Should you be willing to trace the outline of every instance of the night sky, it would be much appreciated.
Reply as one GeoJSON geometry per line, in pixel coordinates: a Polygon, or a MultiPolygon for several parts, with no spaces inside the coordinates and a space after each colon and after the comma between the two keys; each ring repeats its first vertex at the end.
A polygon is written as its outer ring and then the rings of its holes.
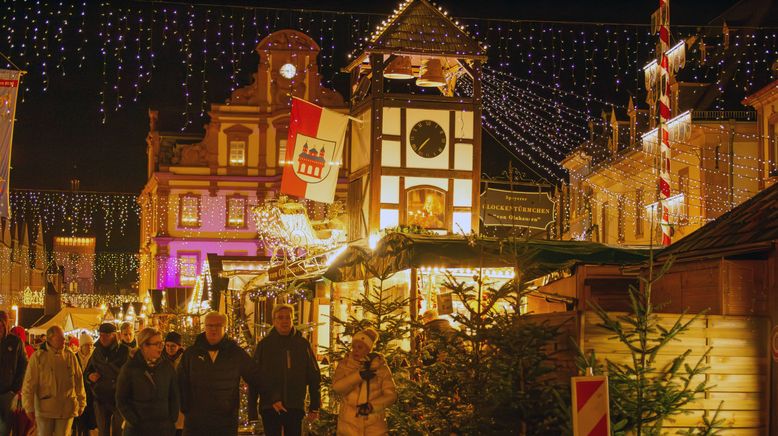
{"type": "MultiPolygon", "coordinates": [[[[109,110],[106,123],[102,124],[99,110],[101,81],[100,76],[101,63],[98,56],[90,56],[81,71],[69,72],[66,77],[51,76],[48,91],[42,92],[37,78],[31,77],[31,89],[17,111],[11,178],[12,188],[36,188],[67,189],[70,177],[80,178],[82,190],[139,192],[145,182],[145,136],[148,130],[147,107],[154,107],[178,113],[183,106],[180,96],[180,81],[164,67],[154,73],[151,86],[136,103],[127,102],[117,111],[109,110]]],[[[506,18],[547,20],[631,23],[646,23],[657,2],[641,1],[513,1],[441,2],[453,17],[506,18]]],[[[275,6],[283,8],[309,8],[344,11],[389,13],[397,5],[395,1],[288,1],[284,2],[262,2],[262,6],[275,6]]],[[[723,12],[733,1],[679,1],[672,2],[672,20],[679,24],[703,24],[723,12]]],[[[211,74],[211,101],[222,102],[228,95],[227,78],[220,84],[216,75],[211,74]]],[[[346,97],[346,76],[342,73],[332,81],[339,91],[346,97]]],[[[495,171],[506,159],[491,160],[487,157],[484,162],[495,171]]],[[[86,49],[96,51],[99,38],[95,33],[86,49]]],[[[201,122],[195,121],[187,130],[201,132],[201,122]]],[[[241,76],[248,82],[251,66],[250,62],[241,76]]],[[[118,6],[143,5],[137,2],[113,2],[118,6]]],[[[250,3],[232,2],[237,6],[250,3]]],[[[96,32],[94,28],[87,27],[87,31],[96,32]]],[[[256,66],[256,55],[252,55],[253,61],[256,66]]],[[[158,66],[165,61],[158,58],[158,66]]]]}

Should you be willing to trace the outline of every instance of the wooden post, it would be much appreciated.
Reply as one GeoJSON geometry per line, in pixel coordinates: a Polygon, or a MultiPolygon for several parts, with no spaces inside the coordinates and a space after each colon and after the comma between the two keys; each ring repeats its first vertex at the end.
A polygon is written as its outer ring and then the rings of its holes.
{"type": "Polygon", "coordinates": [[[473,61],[472,71],[473,91],[473,162],[472,169],[473,183],[471,227],[473,232],[480,233],[480,198],[481,166],[482,156],[481,158],[482,143],[481,139],[482,127],[482,110],[481,61],[473,61]]]}
{"type": "Polygon", "coordinates": [[[372,233],[377,232],[380,226],[380,212],[382,145],[382,127],[384,98],[383,83],[383,54],[369,54],[372,71],[371,96],[371,115],[370,164],[369,186],[370,191],[368,225],[366,236],[370,237],[372,233]]]}
{"type": "MultiPolygon", "coordinates": [[[[418,272],[416,268],[411,268],[410,273],[410,281],[411,281],[409,289],[409,305],[411,322],[418,319],[418,291],[417,282],[418,272]]],[[[410,337],[410,347],[412,352],[416,352],[417,343],[416,339],[417,335],[416,331],[412,330],[410,337]]]]}

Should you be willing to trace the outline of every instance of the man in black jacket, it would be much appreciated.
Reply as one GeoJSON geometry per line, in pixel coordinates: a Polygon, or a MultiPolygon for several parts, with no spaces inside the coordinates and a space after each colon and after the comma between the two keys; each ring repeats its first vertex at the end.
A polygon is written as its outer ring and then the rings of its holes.
{"type": "Polygon", "coordinates": [[[85,384],[91,388],[94,396],[93,405],[99,436],[121,436],[123,419],[116,409],[115,401],[116,391],[116,384],[121,367],[128,361],[130,348],[120,343],[116,335],[116,325],[109,323],[104,323],[99,326],[99,339],[94,351],[84,371],[85,384]]]}
{"type": "Polygon", "coordinates": [[[183,435],[188,436],[232,436],[237,435],[240,383],[241,377],[250,385],[258,386],[260,382],[260,374],[256,365],[246,351],[241,348],[235,341],[225,336],[226,316],[217,312],[211,312],[205,315],[205,331],[196,337],[195,343],[186,350],[178,367],[178,377],[181,399],[181,411],[185,414],[183,435]]]}
{"type": "Polygon", "coordinates": [[[27,360],[24,349],[24,344],[17,336],[10,334],[9,318],[6,312],[0,310],[0,436],[6,436],[10,435],[12,414],[11,413],[11,404],[14,397],[21,387],[27,365],[27,360]]]}
{"type": "Polygon", "coordinates": [[[310,344],[291,324],[294,317],[293,305],[281,304],[273,307],[272,313],[273,329],[258,344],[254,354],[254,359],[259,366],[261,373],[268,378],[265,390],[258,392],[253,389],[249,389],[249,419],[257,419],[257,395],[260,395],[260,408],[265,434],[269,436],[297,436],[301,434],[302,420],[305,414],[306,389],[310,397],[309,412],[309,420],[318,420],[318,412],[321,403],[320,390],[321,377],[319,368],[310,344]]]}

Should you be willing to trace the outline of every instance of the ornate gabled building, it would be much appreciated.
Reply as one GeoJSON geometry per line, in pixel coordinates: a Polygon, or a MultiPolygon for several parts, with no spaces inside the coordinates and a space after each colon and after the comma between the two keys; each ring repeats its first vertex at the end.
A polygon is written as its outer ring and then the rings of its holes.
{"type": "MultiPolygon", "coordinates": [[[[630,98],[625,121],[613,111],[590,125],[590,138],[561,163],[569,173],[569,184],[564,187],[565,213],[561,214],[564,239],[582,239],[621,245],[657,245],[660,238],[655,213],[658,203],[657,136],[652,109],[639,109],[630,98]]],[[[671,174],[670,220],[673,227],[673,241],[681,238],[751,197],[759,190],[758,147],[755,137],[757,127],[754,111],[734,110],[727,111],[707,110],[700,101],[709,85],[693,83],[674,82],[671,86],[671,174]]]]}
{"type": "MultiPolygon", "coordinates": [[[[309,36],[294,30],[282,30],[268,35],[255,47],[260,59],[251,84],[234,91],[225,103],[211,105],[204,135],[185,135],[164,132],[158,111],[149,111],[150,126],[147,138],[148,180],[138,200],[141,207],[141,275],[139,288],[142,296],[147,290],[193,286],[209,253],[232,256],[254,256],[263,254],[264,250],[257,238],[256,226],[250,216],[250,207],[277,195],[283,168],[289,122],[291,97],[295,96],[332,109],[346,111],[346,103],[338,93],[322,86],[317,61],[320,48],[309,36]]],[[[341,199],[345,197],[346,184],[335,194],[341,199]]],[[[345,164],[341,171],[344,177],[348,168],[345,164]]],[[[311,211],[314,217],[324,211],[311,211]]]]}

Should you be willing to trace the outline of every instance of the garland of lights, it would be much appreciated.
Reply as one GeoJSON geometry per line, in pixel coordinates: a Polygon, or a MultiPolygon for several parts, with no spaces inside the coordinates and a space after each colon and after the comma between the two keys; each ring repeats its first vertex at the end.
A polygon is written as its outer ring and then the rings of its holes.
{"type": "MultiPolygon", "coordinates": [[[[486,98],[487,104],[498,103],[502,103],[499,108],[493,112],[497,114],[504,115],[514,113],[530,113],[534,115],[538,113],[538,107],[534,106],[529,110],[525,110],[530,108],[523,110],[518,110],[509,100],[507,106],[513,110],[506,110],[506,99],[511,99],[513,93],[498,91],[500,92],[493,91],[489,86],[485,86],[487,97],[490,93],[494,95],[501,96],[503,98],[486,98]]],[[[518,120],[520,124],[524,124],[531,131],[549,132],[554,127],[550,122],[540,121],[546,124],[539,129],[531,125],[527,125],[522,120],[518,120]]],[[[609,154],[605,157],[600,156],[600,161],[608,162],[625,159],[623,155],[614,156],[609,154]]],[[[573,142],[569,143],[567,148],[562,152],[567,153],[578,145],[583,142],[583,137],[579,137],[573,142]]],[[[755,177],[751,177],[744,173],[739,172],[735,174],[738,179],[753,180],[759,180],[755,177]]],[[[754,166],[742,165],[735,163],[736,168],[745,170],[751,172],[755,171],[754,166]]],[[[559,141],[557,136],[557,141],[551,141],[547,140],[543,141],[549,146],[543,148],[554,148],[559,141]]],[[[688,165],[698,165],[682,159],[673,159],[688,165]]],[[[624,177],[629,178],[634,177],[628,173],[622,173],[619,180],[623,180],[624,177]]],[[[638,159],[626,158],[646,166],[645,162],[638,159]]],[[[598,118],[590,117],[590,120],[605,124],[605,122],[598,118]]],[[[726,174],[726,172],[711,169],[711,172],[726,174]]],[[[699,158],[685,151],[682,154],[697,158],[699,158]]],[[[565,107],[559,103],[556,103],[557,109],[565,107]]],[[[558,166],[556,159],[550,158],[549,161],[553,162],[558,166]]],[[[685,142],[677,141],[673,142],[677,144],[686,144],[685,142]]],[[[745,188],[737,188],[738,191],[745,192],[745,188]]],[[[577,125],[571,122],[567,122],[572,127],[577,125]]],[[[521,92],[519,88],[514,88],[517,92],[521,92]]],[[[490,80],[486,79],[485,83],[489,84],[490,80]]],[[[516,98],[519,103],[523,99],[516,98]]],[[[704,161],[712,158],[703,158],[704,161]]],[[[639,150],[644,153],[648,153],[642,150],[639,150]]],[[[576,110],[571,107],[571,111],[576,110]]],[[[589,117],[586,113],[584,116],[589,117]]],[[[693,182],[697,182],[696,178],[693,182]]],[[[566,121],[562,118],[561,121],[566,121]]]]}
{"type": "MultiPolygon", "coordinates": [[[[83,2],[62,8],[44,2],[16,4],[5,10],[0,20],[9,30],[0,49],[31,73],[25,82],[24,91],[28,92],[32,83],[40,81],[44,90],[52,79],[81,71],[94,45],[98,45],[95,59],[102,60],[101,115],[121,109],[128,99],[137,101],[163,66],[154,62],[163,55],[173,65],[184,64],[185,72],[180,83],[184,102],[182,114],[186,118],[198,112],[203,117],[211,95],[224,94],[210,89],[217,81],[210,79],[229,77],[230,89],[238,87],[237,73],[255,61],[254,47],[261,37],[281,28],[294,27],[305,32],[319,42],[325,83],[329,84],[337,72],[336,60],[345,60],[344,54],[357,50],[369,28],[379,31],[389,23],[383,14],[344,13],[243,7],[239,8],[145,3],[128,8],[117,8],[109,2],[91,3],[83,2]],[[97,35],[97,44],[88,44],[91,35],[97,35]],[[344,47],[337,46],[335,41],[347,41],[344,47]]],[[[640,88],[640,63],[649,58],[655,45],[647,26],[605,24],[547,23],[505,20],[461,19],[470,30],[470,36],[487,44],[489,57],[500,70],[521,69],[528,79],[540,75],[549,79],[553,88],[567,87],[589,94],[592,89],[612,89],[617,92],[640,88]],[[609,59],[605,63],[594,59],[609,59]]],[[[690,74],[695,80],[716,82],[722,88],[720,73],[726,57],[706,54],[726,51],[726,56],[737,62],[736,76],[740,92],[747,92],[768,79],[777,37],[773,29],[724,29],[717,33],[705,26],[701,35],[696,27],[688,27],[675,35],[677,39],[696,37],[689,62],[694,69],[690,74]]]]}
{"type": "MultiPolygon", "coordinates": [[[[89,6],[86,1],[63,9],[40,3],[5,9],[0,21],[8,25],[6,51],[34,74],[38,72],[44,91],[55,74],[63,76],[74,70],[72,61],[82,68],[89,50],[88,35],[98,32],[102,64],[101,112],[105,121],[109,105],[117,112],[132,92],[134,102],[152,82],[156,58],[180,59],[186,68],[182,83],[185,125],[190,124],[196,93],[200,93],[200,117],[208,107],[209,77],[229,75],[231,90],[238,86],[236,73],[255,57],[249,38],[257,44],[261,36],[293,23],[320,42],[322,72],[327,83],[335,76],[336,56],[355,47],[336,47],[335,40],[347,40],[352,45],[365,39],[363,35],[377,25],[376,32],[389,25],[371,14],[271,11],[267,9],[145,5],[130,9],[114,8],[108,1],[89,6]],[[48,63],[56,52],[58,63],[48,63]]],[[[490,58],[497,68],[485,67],[485,125],[489,131],[558,181],[565,177],[558,161],[585,140],[583,122],[607,123],[591,114],[592,105],[624,108],[592,96],[592,89],[622,91],[639,90],[642,83],[638,72],[655,47],[646,26],[589,25],[500,21],[466,20],[472,37],[487,42],[490,58]],[[535,92],[515,84],[519,81],[532,84],[558,98],[548,99],[535,92]],[[561,103],[560,96],[572,98],[582,104],[578,108],[561,103]],[[548,83],[533,81],[537,76],[547,78],[548,83]],[[538,116],[538,109],[550,118],[538,116]],[[515,77],[506,71],[517,71],[515,77]],[[628,84],[634,76],[634,86],[628,84]]],[[[676,39],[699,35],[699,43],[691,46],[687,69],[694,80],[715,82],[721,91],[749,92],[768,75],[778,37],[769,29],[738,30],[722,28],[721,35],[703,37],[690,27],[676,39]],[[742,83],[742,87],[724,86],[721,70],[728,57],[738,64],[732,83],[742,83]]],[[[94,210],[104,210],[104,217],[112,216],[115,204],[101,200],[99,205],[77,199],[73,205],[59,199],[25,198],[18,216],[42,220],[45,231],[83,232],[94,225],[94,210]],[[58,228],[58,217],[48,212],[68,207],[69,229],[58,228]]],[[[646,187],[652,183],[635,179],[634,173],[609,168],[607,178],[646,187]]],[[[139,215],[133,196],[118,214],[121,233],[131,212],[139,215]]],[[[646,162],[628,157],[625,165],[639,173],[646,162]]],[[[109,240],[114,220],[105,218],[105,234],[109,240]]],[[[616,162],[617,156],[595,156],[604,163],[616,162]]],[[[220,208],[203,207],[204,214],[221,213],[220,208]]],[[[741,170],[735,174],[738,179],[755,179],[741,170]]],[[[757,157],[743,156],[743,160],[770,163],[757,157]]],[[[762,138],[761,134],[734,133],[743,136],[762,138]]],[[[737,169],[750,170],[750,166],[733,163],[737,169]]],[[[691,164],[674,156],[673,161],[691,164]]]]}
{"type": "Polygon", "coordinates": [[[95,219],[102,221],[103,227],[101,234],[105,236],[106,246],[117,231],[124,236],[129,221],[133,218],[136,223],[140,216],[135,194],[125,194],[86,192],[11,190],[9,200],[12,212],[12,218],[15,223],[41,223],[45,234],[71,235],[96,234],[95,219]]]}
{"type": "MultiPolygon", "coordinates": [[[[91,294],[71,293],[65,292],[60,294],[61,303],[67,307],[89,308],[108,307],[120,307],[126,303],[134,303],[139,302],[138,295],[134,294],[121,295],[117,294],[91,294]]],[[[15,303],[25,307],[30,307],[43,306],[44,303],[45,289],[33,290],[27,287],[24,291],[17,295],[15,303]]]]}
{"type": "MultiPolygon", "coordinates": [[[[634,174],[622,172],[618,176],[611,177],[605,174],[605,177],[610,179],[615,182],[634,181],[638,186],[642,186],[647,192],[651,192],[653,189],[653,183],[635,178],[634,174]]],[[[506,95],[511,95],[514,93],[498,92],[495,94],[503,98],[488,98],[489,93],[492,91],[488,85],[485,88],[487,106],[486,108],[488,116],[488,103],[495,102],[506,102],[506,95]]],[[[596,187],[600,191],[606,192],[609,198],[624,198],[624,193],[613,193],[602,187],[596,187]]],[[[697,217],[691,218],[673,213],[672,216],[678,218],[682,217],[686,219],[690,222],[707,222],[708,220],[697,217]]],[[[514,106],[514,111],[506,111],[504,106],[492,112],[499,115],[517,112],[514,106]]],[[[551,126],[547,125],[540,129],[536,129],[531,125],[526,127],[528,127],[530,131],[548,131],[551,126]]],[[[644,168],[641,169],[651,169],[650,164],[647,163],[638,159],[629,159],[641,164],[644,168]]],[[[545,145],[549,145],[551,147],[555,147],[554,142],[545,139],[545,145]]],[[[536,114],[538,109],[534,107],[532,111],[526,110],[521,112],[536,114]]],[[[755,179],[742,174],[738,174],[738,178],[749,179],[755,179]]],[[[727,210],[726,205],[718,208],[714,207],[713,209],[722,209],[718,212],[723,212],[727,210]]],[[[603,168],[609,171],[613,171],[617,169],[603,165],[603,168]]],[[[739,188],[735,189],[740,193],[747,193],[744,188],[739,188]]],[[[597,118],[591,117],[591,119],[600,123],[604,123],[605,122],[597,118]]],[[[754,167],[749,167],[744,165],[742,169],[748,169],[754,171],[754,167]]],[[[608,159],[602,159],[607,162],[615,159],[608,155],[608,159]]],[[[698,196],[689,195],[690,198],[703,199],[702,197],[698,196]]],[[[532,155],[526,155],[532,160],[542,166],[544,166],[533,159],[532,155]]],[[[548,160],[558,166],[559,165],[553,158],[548,160]]],[[[691,164],[690,162],[677,159],[687,164],[691,164]]],[[[581,138],[579,143],[575,144],[576,146],[583,142],[581,138]]],[[[697,186],[698,187],[702,186],[700,181],[697,186]]],[[[484,83],[491,83],[488,79],[484,83]]],[[[634,203],[631,201],[627,201],[624,203],[634,203]]],[[[696,179],[690,181],[698,182],[696,179]]],[[[618,158],[623,159],[623,155],[618,158]]],[[[520,101],[522,100],[517,98],[516,100],[520,101]]],[[[584,114],[586,117],[590,117],[588,115],[584,114]]],[[[641,150],[639,151],[646,153],[645,151],[641,150]]],[[[636,168],[632,165],[633,170],[636,168]]],[[[558,103],[556,107],[560,107],[558,103]]],[[[523,121],[519,121],[520,125],[523,121]]],[[[607,202],[600,202],[604,204],[607,202]]],[[[568,147],[571,149],[574,147],[568,147]]]]}

